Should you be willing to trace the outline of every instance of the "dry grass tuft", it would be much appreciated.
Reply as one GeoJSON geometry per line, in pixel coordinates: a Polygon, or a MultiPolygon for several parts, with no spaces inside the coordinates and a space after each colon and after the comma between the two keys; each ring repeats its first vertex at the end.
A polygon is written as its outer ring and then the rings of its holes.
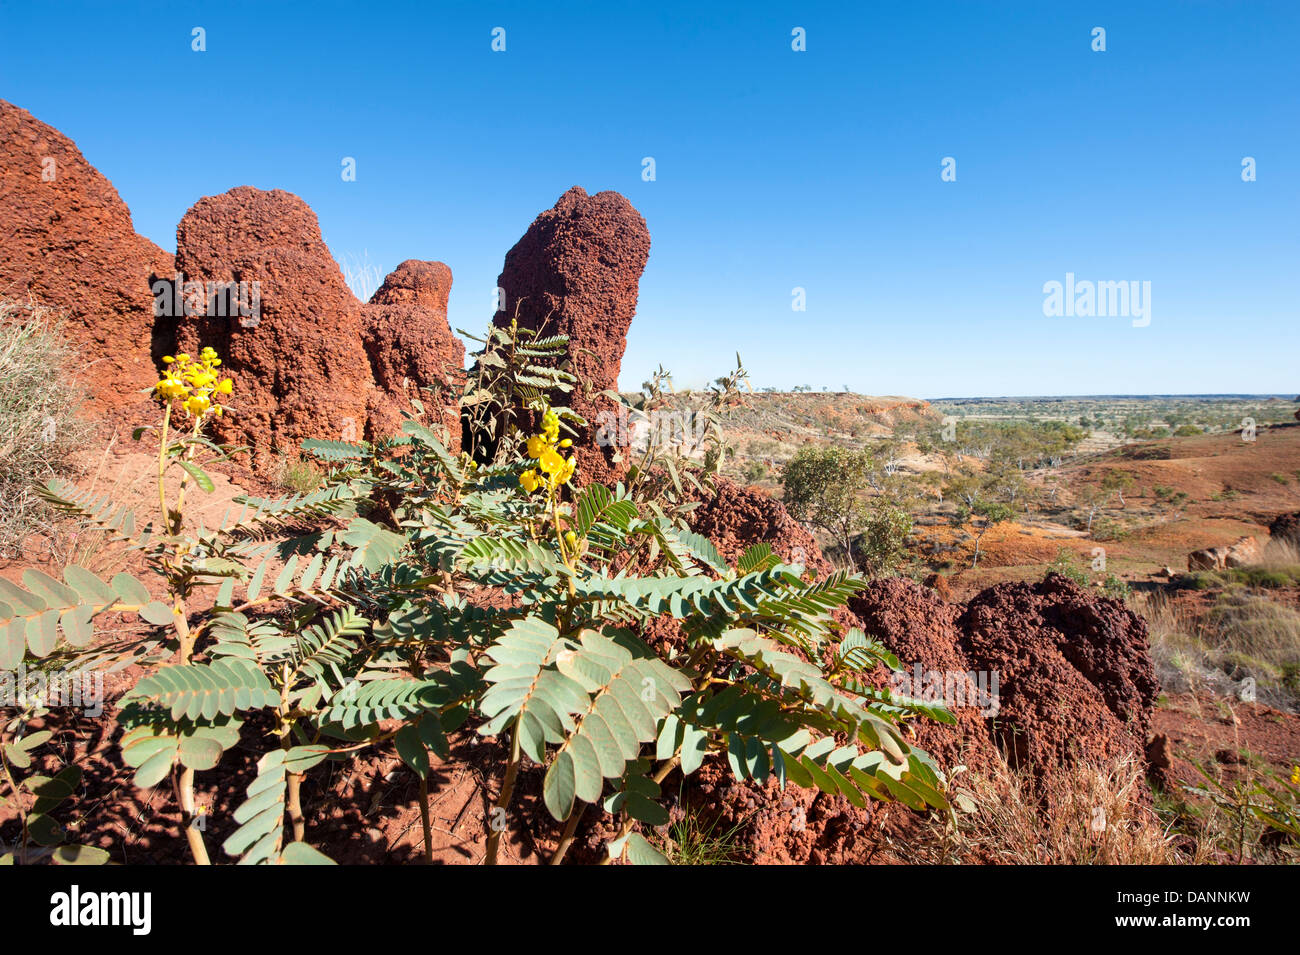
{"type": "Polygon", "coordinates": [[[0,301],[0,557],[16,558],[30,534],[47,529],[48,507],[34,494],[34,486],[56,475],[72,473],[71,458],[87,436],[88,426],[76,416],[84,395],[65,372],[74,358],[48,309],[0,301]]]}
{"type": "Polygon", "coordinates": [[[1175,838],[1166,832],[1145,794],[1144,766],[1141,760],[1132,755],[1101,766],[1080,765],[1049,775],[1042,793],[1027,772],[1014,770],[1001,758],[989,772],[965,770],[952,781],[955,792],[970,811],[958,811],[956,827],[932,821],[925,854],[933,861],[1027,865],[1132,864],[1175,864],[1200,861],[1175,847],[1175,838]]]}

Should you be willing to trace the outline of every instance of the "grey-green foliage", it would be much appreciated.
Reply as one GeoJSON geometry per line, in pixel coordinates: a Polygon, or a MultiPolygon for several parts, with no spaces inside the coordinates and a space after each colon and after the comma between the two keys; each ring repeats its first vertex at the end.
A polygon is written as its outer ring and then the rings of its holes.
{"type": "MultiPolygon", "coordinates": [[[[343,760],[370,747],[390,747],[427,785],[433,758],[449,758],[449,736],[462,727],[511,743],[505,777],[513,779],[526,758],[542,767],[543,804],[562,823],[592,803],[620,818],[609,854],[635,862],[664,861],[636,826],[665,823],[659,784],[676,767],[689,778],[709,757],[724,760],[738,778],[812,786],[861,806],[869,799],[896,800],[915,808],[947,809],[943,786],[928,756],[908,744],[900,722],[916,716],[952,721],[945,710],[875,691],[865,674],[899,662],[863,633],[844,633],[831,614],[864,582],[845,573],[808,581],[801,566],[783,564],[767,544],[755,544],[730,565],[713,545],[626,488],[594,485],[555,506],[520,487],[519,436],[511,434],[513,452],[477,462],[450,454],[429,427],[410,419],[398,437],[378,445],[310,441],[304,450],[329,469],[319,490],[274,501],[245,500],[215,527],[198,529],[183,557],[187,592],[207,591],[216,603],[189,632],[200,648],[192,660],[148,672],[122,700],[123,755],[140,786],[158,785],[175,769],[212,770],[239,741],[261,748],[257,775],[244,794],[224,850],[244,863],[321,863],[295,796],[303,774],[324,760],[343,760]],[[676,640],[655,649],[644,638],[648,625],[674,620],[676,640]],[[250,734],[254,719],[274,732],[250,734]],[[505,600],[476,600],[495,591],[505,600]]],[[[73,654],[89,623],[114,610],[132,610],[156,627],[175,626],[169,606],[150,603],[146,589],[127,574],[108,583],[71,571],[66,583],[33,576],[25,589],[0,583],[0,636],[52,612],[59,625],[26,650],[73,654]]],[[[107,520],[151,560],[159,558],[158,540],[67,489],[51,488],[49,497],[87,520],[107,520]]],[[[497,393],[498,411],[531,388],[535,398],[555,380],[515,376],[510,394],[497,393]]],[[[530,350],[552,347],[531,338],[530,350]]]]}

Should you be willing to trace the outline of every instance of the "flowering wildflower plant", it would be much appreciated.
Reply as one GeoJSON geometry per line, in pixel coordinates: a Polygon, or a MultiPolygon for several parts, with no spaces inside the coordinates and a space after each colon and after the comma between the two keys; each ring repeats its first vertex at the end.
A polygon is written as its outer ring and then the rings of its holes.
{"type": "Polygon", "coordinates": [[[163,402],[180,401],[184,410],[198,422],[210,411],[218,417],[223,415],[224,407],[214,399],[218,396],[232,394],[234,382],[228,377],[222,378],[219,369],[222,363],[215,350],[204,346],[197,361],[185,353],[163,357],[165,368],[155,390],[163,402]]]}

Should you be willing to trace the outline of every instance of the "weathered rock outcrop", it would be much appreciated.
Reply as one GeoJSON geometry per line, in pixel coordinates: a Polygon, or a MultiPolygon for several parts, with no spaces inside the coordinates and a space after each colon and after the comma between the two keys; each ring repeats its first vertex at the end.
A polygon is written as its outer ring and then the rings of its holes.
{"type": "Polygon", "coordinates": [[[715,481],[715,493],[700,495],[701,504],[689,513],[688,521],[694,531],[709,538],[728,562],[733,564],[748,547],[756,543],[768,543],[783,561],[802,564],[819,576],[827,575],[832,569],[813,537],[799,522],[792,517],[781,502],[757,488],[742,485],[719,476],[715,481]]]}
{"type": "Polygon", "coordinates": [[[151,355],[153,305],[150,284],[152,274],[171,276],[171,256],[135,232],[129,210],[110,182],[89,163],[70,139],[22,109],[0,99],[0,205],[4,220],[0,225],[0,298],[47,306],[63,319],[63,330],[90,371],[86,384],[99,410],[115,410],[144,403],[138,391],[157,380],[151,355]]]}
{"type": "Polygon", "coordinates": [[[258,299],[257,315],[192,316],[176,323],[177,348],[192,351],[205,344],[215,347],[236,380],[230,404],[234,412],[221,420],[222,436],[250,445],[256,457],[272,451],[294,452],[305,438],[363,439],[375,385],[362,340],[361,308],[322,239],[316,215],[301,199],[283,190],[264,191],[243,185],[219,196],[203,198],[188,211],[178,226],[176,263],[187,283],[248,283],[246,296],[258,299]]]}
{"type": "Polygon", "coordinates": [[[1249,566],[1259,563],[1262,555],[1258,540],[1251,536],[1243,536],[1230,545],[1203,549],[1188,554],[1188,570],[1222,570],[1228,568],[1249,566]]]}
{"type": "Polygon", "coordinates": [[[424,391],[428,410],[437,413],[450,450],[455,454],[459,450],[461,435],[458,401],[464,374],[464,344],[453,335],[446,315],[452,279],[450,268],[443,263],[407,260],[391,273],[362,310],[364,344],[375,379],[386,395],[371,408],[372,432],[389,433],[400,427],[400,415],[417,391],[424,391]]]}
{"type": "MultiPolygon", "coordinates": [[[[919,663],[927,683],[932,672],[944,678],[946,697],[954,686],[962,686],[968,705],[948,705],[958,720],[956,728],[921,719],[914,723],[914,744],[931,753],[946,771],[961,763],[977,771],[990,769],[999,746],[1011,762],[1042,784],[1053,774],[1079,761],[1100,762],[1127,755],[1153,759],[1153,769],[1159,773],[1158,746],[1147,746],[1157,687],[1148,651],[1145,624],[1118,602],[1099,596],[1056,574],[1039,583],[1005,583],[981,592],[964,610],[903,579],[876,581],[851,601],[850,608],[869,634],[878,637],[913,675],[919,663]],[[998,672],[996,719],[982,713],[980,687],[970,674],[998,672]]],[[[891,847],[913,821],[903,809],[869,803],[866,809],[855,808],[843,799],[792,788],[781,791],[772,779],[764,786],[730,780],[721,764],[709,764],[699,775],[696,812],[739,830],[746,859],[761,863],[855,863],[897,857],[891,847]]]]}
{"type": "Polygon", "coordinates": [[[913,720],[911,742],[933,755],[943,768],[959,765],[990,766],[995,754],[987,720],[997,714],[999,685],[987,671],[981,676],[967,659],[957,622],[963,607],[943,601],[932,589],[920,587],[909,579],[900,577],[875,581],[848,602],[864,631],[880,640],[900,660],[902,674],[890,674],[882,666],[874,676],[877,683],[912,697],[947,703],[958,722],[956,727],[930,720],[913,720]]]}
{"type": "Polygon", "coordinates": [[[1300,511],[1277,516],[1269,525],[1270,540],[1291,544],[1296,547],[1300,547],[1300,511]]]}
{"type": "Polygon", "coordinates": [[[984,591],[971,601],[957,622],[966,659],[978,670],[999,671],[1000,681],[995,737],[1013,764],[1042,775],[1075,761],[1100,762],[1128,754],[1145,752],[1158,686],[1150,656],[1146,623],[1118,601],[1102,597],[1053,573],[1038,583],[1003,583],[984,591]]]}
{"type": "Polygon", "coordinates": [[[600,448],[593,439],[600,410],[613,408],[608,401],[595,396],[602,390],[616,388],[627,332],[636,308],[639,281],[649,256],[650,236],[644,219],[624,196],[610,190],[590,195],[576,185],[561,196],[554,207],[538,216],[518,243],[508,252],[497,284],[504,290],[503,308],[494,320],[503,327],[517,317],[522,327],[570,336],[570,369],[581,382],[567,402],[593,426],[576,440],[580,483],[615,481],[625,468],[612,462],[613,447],[600,448]]]}

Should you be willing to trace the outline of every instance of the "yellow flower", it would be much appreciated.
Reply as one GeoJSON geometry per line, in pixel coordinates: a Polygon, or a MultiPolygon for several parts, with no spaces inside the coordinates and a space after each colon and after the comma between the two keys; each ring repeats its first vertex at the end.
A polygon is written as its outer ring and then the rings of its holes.
{"type": "Polygon", "coordinates": [[[1292,784],[1296,785],[1300,785],[1300,765],[1296,765],[1293,769],[1291,780],[1292,784]]]}
{"type": "Polygon", "coordinates": [[[529,458],[540,459],[546,447],[545,442],[542,437],[538,435],[534,435],[529,438],[527,442],[527,450],[529,458]]]}
{"type": "Polygon", "coordinates": [[[546,447],[538,459],[541,470],[547,474],[553,477],[561,472],[565,465],[564,459],[551,447],[546,447]]]}
{"type": "Polygon", "coordinates": [[[529,493],[534,492],[540,484],[536,473],[532,470],[527,470],[520,474],[519,479],[521,486],[529,493]]]}
{"type": "Polygon", "coordinates": [[[220,417],[225,409],[213,400],[214,395],[232,394],[233,382],[230,378],[221,379],[217,369],[221,362],[213,348],[205,347],[201,350],[199,361],[194,362],[188,354],[182,353],[175,356],[164,356],[162,377],[155,386],[155,390],[164,402],[179,400],[187,413],[199,420],[210,411],[220,417]]]}

